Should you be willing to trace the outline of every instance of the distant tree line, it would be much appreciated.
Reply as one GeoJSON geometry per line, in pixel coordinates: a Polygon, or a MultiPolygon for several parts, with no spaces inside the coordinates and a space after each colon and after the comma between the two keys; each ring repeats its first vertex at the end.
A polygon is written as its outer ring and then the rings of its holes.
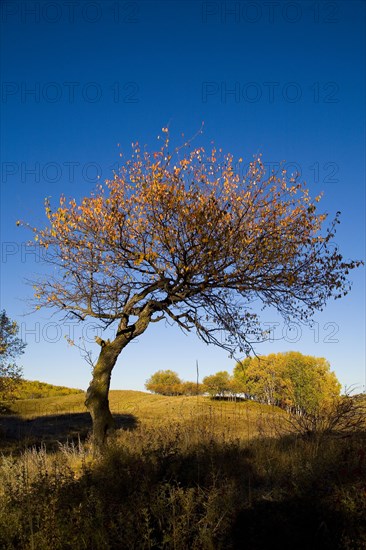
{"type": "Polygon", "coordinates": [[[341,385],[326,359],[303,355],[298,352],[286,352],[259,357],[249,357],[237,363],[231,375],[226,371],[220,371],[204,378],[201,384],[193,382],[186,382],[181,380],[176,372],[169,370],[161,370],[152,375],[145,384],[147,390],[157,394],[173,396],[177,395],[200,395],[207,394],[214,398],[236,399],[241,398],[254,400],[261,403],[278,406],[296,414],[302,414],[316,411],[320,406],[324,407],[332,403],[340,395],[341,385]]]}

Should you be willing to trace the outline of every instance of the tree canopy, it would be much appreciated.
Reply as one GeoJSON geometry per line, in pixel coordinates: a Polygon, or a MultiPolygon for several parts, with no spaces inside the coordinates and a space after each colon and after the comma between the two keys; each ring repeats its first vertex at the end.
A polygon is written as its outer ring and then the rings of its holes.
{"type": "Polygon", "coordinates": [[[330,365],[327,359],[304,355],[294,351],[282,353],[271,354],[267,356],[248,358],[236,365],[234,369],[234,377],[241,381],[245,392],[257,400],[268,404],[279,405],[297,413],[313,413],[321,407],[325,407],[333,403],[335,399],[339,397],[341,386],[334,372],[330,371],[330,365]]]}
{"type": "Polygon", "coordinates": [[[156,393],[164,395],[179,395],[181,392],[181,386],[182,382],[177,373],[173,371],[168,369],[169,370],[160,370],[154,373],[146,382],[145,386],[147,390],[156,393]]]}
{"type": "Polygon", "coordinates": [[[205,389],[202,384],[191,381],[182,381],[176,372],[169,369],[167,370],[160,370],[154,373],[145,383],[145,387],[148,391],[162,395],[166,395],[170,396],[175,395],[196,396],[204,393],[205,389]]]}
{"type": "Polygon", "coordinates": [[[33,228],[35,240],[46,249],[45,260],[55,267],[54,274],[34,282],[37,307],[51,307],[82,320],[92,316],[106,326],[116,323],[114,340],[96,339],[102,348],[85,401],[94,420],[94,432],[101,441],[113,422],[108,405],[108,394],[111,372],[122,349],[145,331],[149,324],[163,319],[176,323],[185,331],[194,330],[204,342],[218,345],[231,353],[249,353],[254,342],[264,339],[258,314],[249,307],[253,298],[266,307],[274,307],[286,320],[295,319],[305,322],[332,297],[338,298],[346,294],[350,287],[346,275],[361,262],[344,260],[332,242],[339,215],[322,231],[327,215],[318,211],[319,196],[312,199],[305,185],[284,171],[267,174],[261,157],[254,158],[246,171],[241,171],[242,159],[235,163],[232,155],[213,149],[206,153],[202,147],[191,149],[190,142],[171,151],[167,129],[163,128],[165,139],[161,149],[151,154],[135,142],[132,155],[113,178],[100,185],[95,192],[79,201],[62,196],[56,210],[46,198],[47,226],[43,229],[33,228]]]}
{"type": "Polygon", "coordinates": [[[24,349],[26,345],[18,336],[19,329],[16,322],[11,320],[6,313],[4,309],[0,314],[0,400],[6,400],[11,398],[17,386],[17,382],[20,378],[22,374],[22,369],[15,362],[18,356],[24,353],[24,349]]]}
{"type": "Polygon", "coordinates": [[[168,139],[160,152],[149,155],[135,143],[132,157],[115,177],[99,187],[95,193],[79,202],[61,196],[59,208],[53,212],[47,198],[46,211],[50,224],[43,230],[35,230],[35,239],[47,250],[46,259],[60,270],[55,276],[38,282],[35,294],[40,306],[50,306],[66,311],[79,318],[94,317],[108,324],[115,320],[120,321],[120,330],[132,331],[128,324],[129,317],[148,313],[150,321],[156,312],[179,323],[182,328],[194,327],[204,340],[219,344],[231,351],[239,346],[243,350],[257,317],[249,312],[247,305],[253,298],[259,298],[265,306],[274,306],[286,318],[306,320],[332,296],[339,298],[350,289],[345,277],[357,262],[344,262],[337,248],[330,244],[338,221],[338,214],[325,235],[319,233],[327,215],[317,213],[318,196],[312,200],[305,186],[285,173],[267,175],[260,157],[253,160],[247,173],[241,176],[230,154],[218,161],[216,149],[206,156],[202,148],[195,149],[179,161],[177,156],[168,153],[168,139]],[[214,334],[223,329],[233,339],[217,342],[214,334]]]}
{"type": "Polygon", "coordinates": [[[203,385],[204,387],[211,397],[224,397],[228,395],[231,391],[232,387],[231,383],[232,379],[227,371],[220,371],[215,374],[207,376],[203,379],[203,385]]]}

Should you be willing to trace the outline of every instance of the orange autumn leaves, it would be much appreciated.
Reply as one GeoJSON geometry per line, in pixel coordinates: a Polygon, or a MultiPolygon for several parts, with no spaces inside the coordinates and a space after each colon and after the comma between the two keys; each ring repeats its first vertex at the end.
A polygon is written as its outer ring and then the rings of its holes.
{"type": "Polygon", "coordinates": [[[89,263],[98,265],[98,270],[110,274],[116,266],[124,265],[128,270],[158,278],[163,274],[175,277],[188,273],[199,278],[204,274],[224,275],[218,271],[230,267],[230,276],[234,278],[236,270],[257,268],[261,265],[289,265],[301,246],[309,239],[317,239],[315,235],[321,224],[322,217],[308,212],[309,200],[306,193],[296,184],[288,186],[283,175],[264,178],[264,168],[260,158],[252,162],[248,173],[242,177],[234,170],[232,156],[225,157],[223,165],[218,163],[214,150],[204,163],[204,149],[197,149],[178,162],[162,151],[150,157],[141,155],[138,147],[134,145],[135,159],[122,169],[121,173],[98,189],[95,195],[85,198],[78,204],[73,200],[60,199],[60,207],[51,213],[50,204],[46,203],[46,210],[51,226],[37,235],[41,244],[48,246],[53,243],[61,247],[65,260],[81,261],[86,268],[89,263]],[[80,258],[88,249],[94,257],[80,258]]]}
{"type": "MultiPolygon", "coordinates": [[[[36,285],[36,293],[41,304],[54,306],[105,319],[122,318],[135,292],[132,304],[154,301],[154,311],[168,311],[169,304],[184,304],[184,314],[198,319],[200,308],[209,312],[209,317],[216,322],[223,313],[216,312],[215,297],[219,297],[224,311],[226,302],[235,309],[235,299],[259,297],[265,305],[274,305],[282,314],[307,318],[333,294],[347,293],[346,270],[355,267],[356,263],[345,264],[337,250],[329,246],[337,219],[325,234],[320,231],[326,216],[317,212],[318,197],[311,199],[305,186],[284,172],[267,174],[260,157],[255,157],[244,172],[242,158],[237,163],[231,154],[225,156],[215,148],[208,152],[201,147],[193,149],[187,144],[170,152],[169,137],[164,128],[166,136],[163,146],[152,154],[144,150],[136,143],[132,144],[132,155],[113,178],[97,188],[95,192],[79,201],[62,196],[55,212],[47,199],[45,206],[49,224],[45,229],[35,230],[35,239],[49,251],[48,260],[55,265],[58,274],[36,285]]],[[[200,320],[199,329],[204,330],[200,320]]]]}

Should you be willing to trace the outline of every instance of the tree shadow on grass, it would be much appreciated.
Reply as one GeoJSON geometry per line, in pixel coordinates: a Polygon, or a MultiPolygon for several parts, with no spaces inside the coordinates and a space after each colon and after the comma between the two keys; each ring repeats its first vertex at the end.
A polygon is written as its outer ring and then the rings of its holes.
{"type": "MultiPolygon", "coordinates": [[[[73,413],[46,415],[28,419],[13,415],[0,416],[0,450],[3,451],[11,450],[44,444],[48,450],[58,449],[59,443],[85,441],[92,432],[92,422],[90,414],[86,412],[84,413],[73,413]]],[[[136,428],[138,423],[137,418],[131,414],[114,414],[116,429],[132,430],[136,428]]]]}

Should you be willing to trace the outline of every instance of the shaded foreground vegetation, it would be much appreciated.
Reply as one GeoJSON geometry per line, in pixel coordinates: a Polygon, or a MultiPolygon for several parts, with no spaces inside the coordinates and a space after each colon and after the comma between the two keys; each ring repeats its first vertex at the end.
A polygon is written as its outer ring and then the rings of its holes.
{"type": "MultiPolygon", "coordinates": [[[[33,446],[24,451],[24,436],[8,438],[6,429],[10,422],[38,422],[46,426],[52,409],[31,412],[29,401],[14,403],[18,416],[0,418],[0,435],[3,452],[0,470],[0,548],[73,549],[239,549],[284,548],[361,549],[366,547],[366,433],[319,435],[307,438],[284,432],[284,411],[252,402],[236,403],[213,401],[200,397],[171,398],[135,392],[111,392],[111,408],[123,421],[103,456],[93,456],[87,436],[87,425],[81,430],[84,442],[71,429],[66,442],[66,429],[60,434],[65,442],[57,445],[36,429],[28,440],[33,446]]],[[[48,407],[58,406],[59,426],[83,418],[82,396],[74,395],[48,401],[48,407]]]]}

